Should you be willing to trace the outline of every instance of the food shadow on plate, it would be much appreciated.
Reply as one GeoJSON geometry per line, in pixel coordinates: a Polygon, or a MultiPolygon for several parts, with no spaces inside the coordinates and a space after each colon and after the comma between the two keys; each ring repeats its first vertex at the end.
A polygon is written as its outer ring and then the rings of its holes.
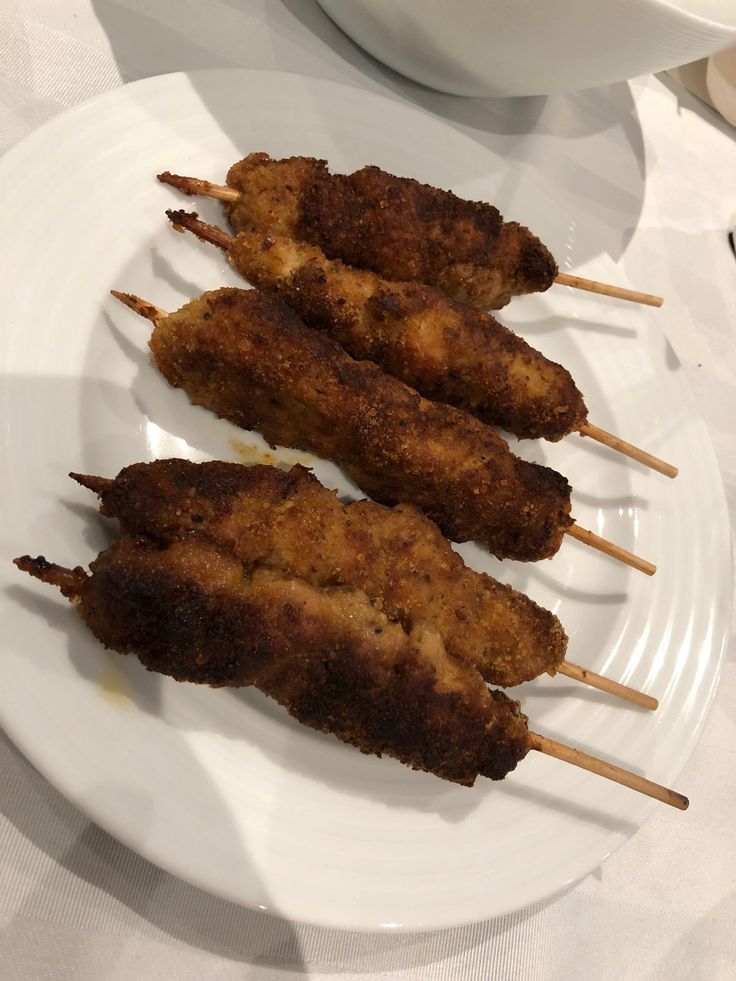
{"type": "Polygon", "coordinates": [[[650,710],[630,702],[625,702],[611,694],[584,684],[570,685],[565,684],[564,675],[558,675],[553,678],[534,679],[533,681],[526,683],[527,687],[506,691],[512,697],[517,697],[521,700],[523,705],[525,695],[535,700],[540,699],[552,699],[559,700],[576,699],[582,703],[588,708],[595,705],[603,705],[613,707],[622,712],[627,711],[641,715],[644,719],[650,714],[650,710]]]}
{"type": "MultiPolygon", "coordinates": [[[[576,500],[592,507],[601,508],[632,509],[647,511],[649,507],[649,501],[639,495],[629,494],[614,495],[607,497],[574,489],[573,494],[576,500]]],[[[624,462],[619,459],[612,462],[624,462]]],[[[627,460],[624,465],[628,464],[627,460]]]]}
{"type": "Polygon", "coordinates": [[[82,521],[83,540],[90,551],[98,553],[107,548],[119,534],[117,521],[112,520],[102,515],[94,503],[86,503],[61,499],[58,505],[82,521]]]}
{"type": "MultiPolygon", "coordinates": [[[[483,570],[499,581],[509,585],[517,591],[529,594],[534,584],[544,586],[560,599],[567,599],[578,603],[609,606],[620,605],[628,601],[629,593],[623,590],[603,590],[572,585],[567,580],[565,571],[555,574],[554,559],[535,562],[524,562],[509,560],[500,560],[488,554],[480,543],[455,543],[453,547],[463,558],[469,566],[474,567],[478,564],[473,560],[473,550],[478,549],[486,558],[483,570]]],[[[578,545],[585,550],[584,554],[588,554],[591,550],[586,546],[573,540],[564,540],[561,549],[578,545]]],[[[613,563],[613,567],[621,569],[621,564],[605,555],[596,555],[595,559],[605,563],[613,563]]],[[[547,599],[547,606],[551,605],[547,599]]]]}
{"type": "MultiPolygon", "coordinates": [[[[625,838],[629,838],[639,829],[639,825],[621,818],[616,818],[607,812],[581,804],[537,788],[525,786],[513,781],[507,781],[498,786],[498,792],[502,795],[511,797],[516,800],[520,800],[542,810],[553,810],[580,823],[593,824],[620,835],[625,838]]],[[[593,774],[589,774],[591,780],[602,779],[593,774]]]]}
{"type": "MultiPolygon", "coordinates": [[[[194,298],[200,296],[205,290],[185,277],[164,255],[155,245],[151,250],[151,268],[155,277],[164,281],[177,292],[188,298],[194,298]]],[[[187,265],[184,260],[182,266],[187,265]]]]}
{"type": "MultiPolygon", "coordinates": [[[[493,793],[493,782],[479,777],[473,788],[462,787],[422,771],[414,771],[391,757],[363,753],[333,736],[303,725],[289,715],[286,709],[254,688],[228,689],[224,695],[238,704],[238,710],[258,715],[265,731],[271,731],[277,737],[259,739],[259,749],[274,762],[279,769],[341,793],[373,803],[380,800],[387,809],[431,813],[450,823],[460,823],[493,793]]],[[[223,713],[217,723],[225,722],[221,733],[235,740],[243,739],[243,727],[228,713],[223,713]],[[226,721],[230,717],[233,727],[228,730],[226,721]]]]}
{"type": "MultiPolygon", "coordinates": [[[[581,455],[595,458],[595,461],[619,466],[647,477],[653,480],[668,480],[664,476],[656,474],[652,469],[637,461],[589,437],[573,433],[566,438],[575,442],[575,448],[581,455]]],[[[607,498],[596,495],[587,495],[584,499],[586,503],[599,504],[619,504],[648,508],[648,502],[640,497],[627,494],[607,498]]],[[[573,492],[578,496],[578,492],[574,487],[573,492]]],[[[646,445],[641,448],[649,449],[646,445]]]]}
{"type": "MultiPolygon", "coordinates": [[[[550,810],[630,836],[637,827],[612,817],[609,813],[577,804],[557,795],[515,785],[513,780],[490,781],[480,777],[472,788],[460,787],[423,772],[412,772],[393,758],[369,756],[337,741],[334,736],[308,729],[289,717],[285,710],[253,689],[230,690],[249,710],[266,714],[287,730],[287,737],[279,750],[267,742],[263,743],[278,766],[297,775],[371,801],[382,799],[387,808],[433,813],[451,824],[460,823],[482,803],[485,809],[492,807],[494,794],[504,793],[533,802],[542,809],[550,810]]],[[[519,764],[518,773],[523,776],[525,764],[523,759],[519,764]]],[[[611,762],[619,762],[614,758],[605,757],[611,762]]],[[[590,779],[601,779],[591,774],[590,779]]]]}
{"type": "MultiPolygon", "coordinates": [[[[640,331],[636,328],[619,326],[609,321],[599,320],[593,320],[587,317],[583,318],[567,318],[563,315],[552,315],[533,320],[524,320],[513,323],[513,313],[508,317],[504,317],[504,311],[498,311],[498,317],[505,325],[524,338],[543,336],[565,329],[575,329],[588,334],[592,333],[623,338],[635,339],[640,331]]],[[[616,302],[611,298],[610,303],[616,302]]]]}
{"type": "MultiPolygon", "coordinates": [[[[132,708],[159,716],[162,710],[161,684],[163,677],[152,672],[129,671],[125,662],[137,659],[107,651],[88,629],[69,602],[58,594],[43,595],[37,592],[35,587],[18,584],[9,586],[5,595],[32,615],[44,619],[54,634],[66,636],[67,657],[77,674],[95,686],[104,697],[119,709],[132,708]]],[[[48,664],[48,651],[42,650],[29,655],[42,661],[46,670],[53,669],[53,662],[48,664]]]]}
{"type": "MultiPolygon", "coordinates": [[[[208,410],[192,404],[183,390],[172,388],[151,363],[147,342],[151,332],[148,324],[142,322],[145,330],[144,338],[131,338],[106,311],[102,316],[110,335],[123,353],[136,366],[137,372],[130,386],[128,395],[138,416],[144,419],[147,427],[154,426],[158,434],[163,435],[166,445],[177,447],[177,452],[151,452],[151,456],[211,457],[217,459],[231,459],[234,453],[227,443],[234,435],[245,436],[247,432],[219,418],[208,410]]],[[[128,463],[139,462],[132,459],[128,463]]]]}

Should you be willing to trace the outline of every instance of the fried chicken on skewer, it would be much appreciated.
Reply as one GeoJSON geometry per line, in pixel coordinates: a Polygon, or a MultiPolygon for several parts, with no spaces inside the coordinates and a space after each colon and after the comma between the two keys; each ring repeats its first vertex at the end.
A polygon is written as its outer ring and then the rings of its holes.
{"type": "Polygon", "coordinates": [[[325,161],[302,157],[274,160],[264,153],[253,153],[233,166],[228,173],[227,186],[164,172],[157,178],[187,194],[213,197],[225,202],[233,230],[254,230],[289,235],[321,246],[330,258],[340,258],[351,265],[373,270],[389,280],[424,282],[465,303],[485,309],[502,307],[515,295],[546,290],[554,282],[586,291],[656,307],[663,305],[661,297],[560,272],[546,247],[526,228],[515,222],[505,222],[496,208],[487,203],[463,200],[448,192],[368,166],[350,175],[330,175],[325,161]]]}
{"type": "MultiPolygon", "coordinates": [[[[422,282],[436,287],[461,302],[486,309],[503,307],[513,296],[548,289],[559,270],[547,248],[526,228],[515,222],[505,222],[497,208],[489,204],[464,200],[448,192],[368,166],[349,175],[330,174],[326,161],[301,156],[277,160],[261,152],[253,153],[229,168],[226,184],[238,193],[238,198],[225,204],[232,229],[268,232],[292,237],[318,245],[331,258],[339,258],[353,266],[369,269],[390,280],[422,282]]],[[[164,173],[158,179],[189,193],[203,193],[206,183],[195,191],[191,180],[164,173]]]]}
{"type": "Polygon", "coordinates": [[[487,683],[509,688],[543,674],[559,673],[650,710],[658,708],[657,699],[563,660],[568,640],[557,618],[521,593],[467,567],[433,523],[408,504],[388,510],[366,499],[344,505],[305,468],[297,465],[287,473],[273,466],[247,466],[219,461],[197,464],[183,458],[132,464],[112,479],[72,473],[73,478],[99,495],[101,513],[118,521],[124,531],[168,543],[188,535],[193,529],[232,550],[246,566],[263,565],[301,578],[315,586],[346,586],[362,590],[383,612],[409,629],[416,620],[427,623],[439,633],[449,654],[476,667],[487,683]]]}
{"type": "Polygon", "coordinates": [[[572,432],[589,437],[670,478],[677,476],[678,468],[588,422],[585,401],[565,368],[549,360],[488,314],[451,300],[435,289],[414,283],[390,283],[370,272],[346,266],[339,260],[328,260],[320,248],[285,237],[248,232],[232,236],[184,211],[166,211],[175,229],[184,228],[227,252],[230,263],[256,287],[281,295],[309,326],[326,331],[355,358],[372,360],[426,397],[460,408],[521,438],[544,438],[555,441],[572,432]]]}
{"type": "MultiPolygon", "coordinates": [[[[272,445],[281,444],[316,453],[339,464],[367,495],[384,504],[412,503],[425,512],[449,538],[458,541],[479,540],[497,556],[531,561],[553,555],[570,525],[570,486],[563,477],[551,469],[514,457],[504,439],[477,419],[452,407],[422,399],[418,394],[369,362],[354,361],[330,337],[307,328],[283,301],[258,291],[227,288],[205,293],[169,316],[153,316],[154,329],[149,343],[155,364],[171,385],[185,389],[191,401],[246,429],[260,431],[272,445]]],[[[125,294],[114,294],[125,303],[125,294]]]]}
{"type": "Polygon", "coordinates": [[[309,327],[326,331],[356,359],[371,360],[427,398],[464,409],[488,424],[497,425],[518,437],[557,440],[581,428],[588,417],[583,398],[566,368],[550,361],[490,315],[454,301],[438,291],[418,283],[388,282],[374,273],[345,265],[339,260],[328,260],[321,248],[280,235],[244,231],[232,236],[184,211],[166,211],[174,227],[185,228],[226,251],[231,265],[257,288],[276,293],[289,304],[309,327]]]}
{"type": "Polygon", "coordinates": [[[530,750],[526,720],[515,701],[487,688],[477,670],[448,656],[439,635],[427,624],[407,630],[387,617],[361,591],[340,587],[317,587],[277,570],[262,568],[250,572],[225,548],[195,534],[163,548],[141,537],[121,538],[92,563],[89,577],[80,567],[71,571],[28,556],[15,560],[19,568],[44,581],[59,586],[101,643],[122,654],[136,654],[145,667],[173,678],[218,687],[255,686],[281,704],[301,723],[334,735],[365,753],[390,755],[411,766],[470,787],[478,775],[501,780],[530,750]]]}
{"type": "Polygon", "coordinates": [[[428,401],[369,362],[356,362],[332,339],[305,326],[284,302],[255,290],[227,289],[207,292],[172,315],[133,295],[112,291],[115,297],[155,324],[149,345],[158,368],[172,386],[185,388],[190,400],[243,427],[260,431],[270,443],[297,447],[329,458],[344,468],[364,492],[383,504],[413,503],[435,521],[446,536],[457,541],[478,540],[497,556],[533,560],[554,555],[566,533],[651,576],[656,566],[578,526],[570,516],[570,486],[558,472],[514,457],[503,438],[475,418],[453,407],[428,401]]]}
{"type": "Polygon", "coordinates": [[[433,523],[409,504],[387,509],[365,499],[345,505],[301,465],[286,472],[270,466],[246,466],[223,462],[194,463],[179,458],[130,465],[113,479],[73,474],[75,480],[99,494],[102,514],[118,520],[124,532],[170,543],[195,531],[229,548],[247,569],[260,564],[300,578],[315,587],[345,586],[363,591],[376,606],[408,628],[421,620],[440,634],[449,654],[474,666],[488,683],[508,688],[558,668],[566,655],[567,638],[557,618],[521,593],[467,567],[433,523]]]}
{"type": "Polygon", "coordinates": [[[335,736],[366,753],[393,756],[409,766],[470,787],[479,775],[501,780],[532,749],[597,773],[684,811],[689,805],[684,796],[612,764],[529,731],[519,705],[500,692],[489,690],[476,670],[448,655],[437,632],[424,623],[409,631],[386,617],[360,590],[318,587],[265,567],[246,575],[242,563],[224,548],[194,533],[163,548],[143,538],[122,538],[91,563],[91,576],[79,567],[67,569],[28,555],[14,560],[19,569],[62,590],[103,645],[125,654],[136,654],[145,667],[182,681],[234,687],[254,685],[280,703],[301,723],[335,736]]]}

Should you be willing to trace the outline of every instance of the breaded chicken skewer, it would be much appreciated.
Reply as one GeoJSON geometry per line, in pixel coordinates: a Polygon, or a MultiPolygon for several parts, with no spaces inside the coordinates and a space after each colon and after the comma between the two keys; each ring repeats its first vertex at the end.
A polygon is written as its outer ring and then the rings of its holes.
{"type": "Polygon", "coordinates": [[[297,447],[331,459],[344,469],[364,492],[383,504],[412,503],[425,512],[452,541],[480,540],[494,555],[529,561],[554,555],[566,532],[651,575],[657,567],[577,526],[570,516],[570,486],[556,471],[514,457],[503,438],[475,418],[453,407],[428,401],[369,362],[356,362],[332,339],[306,326],[284,302],[256,290],[222,289],[204,294],[170,315],[138,297],[113,291],[113,296],[155,324],[149,344],[157,367],[172,386],[184,388],[191,401],[244,428],[259,430],[270,443],[297,447]]]}
{"type": "Polygon", "coordinates": [[[505,306],[513,296],[549,289],[553,282],[654,306],[663,304],[659,297],[561,273],[548,249],[524,225],[505,221],[497,209],[488,203],[467,201],[445,191],[368,166],[349,175],[330,174],[325,161],[300,156],[276,161],[265,153],[253,153],[229,168],[226,187],[165,172],[157,178],[188,194],[205,195],[223,200],[234,231],[249,230],[287,235],[320,246],[330,258],[339,258],[353,266],[369,269],[390,280],[422,282],[434,286],[459,301],[485,309],[505,306]]]}
{"type": "Polygon", "coordinates": [[[283,236],[241,231],[235,237],[185,211],[166,211],[175,228],[184,228],[225,251],[232,266],[257,288],[276,293],[289,304],[309,327],[326,331],[355,358],[371,360],[428,398],[454,405],[521,438],[544,438],[555,441],[575,431],[602,443],[673,479],[678,468],[589,423],[583,398],[566,368],[549,360],[488,314],[456,302],[438,291],[416,283],[390,283],[371,272],[346,266],[339,260],[328,260],[320,248],[283,236]]]}
{"type": "Polygon", "coordinates": [[[260,564],[299,577],[315,587],[341,586],[361,590],[382,612],[408,629],[416,622],[426,623],[438,632],[449,654],[475,667],[489,684],[510,688],[545,673],[560,673],[652,710],[657,707],[657,700],[565,661],[567,638],[557,618],[523,594],[467,567],[433,523],[408,504],[388,509],[367,500],[344,504],[306,469],[297,465],[287,473],[273,466],[246,466],[224,462],[195,463],[180,458],[126,466],[114,479],[71,473],[72,478],[99,495],[101,513],[117,520],[124,532],[168,543],[187,537],[193,530],[227,547],[248,569],[260,564]]]}
{"type": "Polygon", "coordinates": [[[264,567],[246,575],[243,564],[224,548],[196,534],[164,547],[140,537],[121,538],[91,564],[91,576],[80,567],[69,569],[27,555],[14,560],[19,569],[62,590],[98,639],[107,647],[124,654],[136,654],[146,668],[180,680],[215,686],[255,686],[281,704],[301,723],[335,736],[366,753],[391,755],[411,767],[470,787],[479,775],[501,780],[532,749],[575,763],[682,810],[689,806],[684,796],[623,769],[529,731],[519,705],[500,692],[489,690],[475,668],[449,657],[437,632],[423,624],[408,631],[385,616],[362,592],[341,587],[315,587],[298,578],[264,567]]]}

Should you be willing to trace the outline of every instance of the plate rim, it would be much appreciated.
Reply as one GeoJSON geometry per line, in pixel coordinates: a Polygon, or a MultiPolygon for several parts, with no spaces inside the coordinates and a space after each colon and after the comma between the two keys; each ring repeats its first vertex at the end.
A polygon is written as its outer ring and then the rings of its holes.
{"type": "MultiPolygon", "coordinates": [[[[174,80],[188,80],[192,77],[248,75],[255,77],[287,75],[296,80],[309,79],[326,85],[348,89],[377,100],[396,103],[413,112],[443,121],[430,110],[388,92],[378,91],[355,84],[298,72],[284,72],[271,69],[222,68],[177,72],[140,79],[96,94],[45,122],[7,150],[0,158],[0,173],[5,166],[14,166],[16,157],[33,150],[35,143],[43,144],[56,127],[63,128],[76,116],[109,101],[125,98],[130,89],[143,90],[169,84],[174,80]]],[[[465,917],[451,922],[417,925],[355,924],[351,925],[329,924],[322,919],[281,914],[277,909],[265,909],[267,913],[283,919],[332,929],[374,932],[382,928],[403,932],[419,932],[456,927],[473,922],[482,922],[489,917],[481,915],[477,920],[469,920],[465,917]]],[[[723,609],[719,633],[713,678],[706,695],[689,750],[680,760],[679,773],[683,771],[694,750],[712,707],[720,679],[728,636],[729,609],[723,609]]],[[[80,802],[68,794],[57,774],[47,772],[43,759],[27,746],[17,741],[11,728],[5,727],[10,739],[57,791],[105,830],[110,830],[110,823],[105,814],[100,815],[88,801],[80,802]]],[[[212,885],[159,860],[155,855],[149,854],[143,842],[132,843],[128,837],[115,830],[109,832],[132,851],[149,861],[206,892],[251,909],[257,909],[225,891],[215,892],[212,885]]],[[[729,517],[722,476],[708,428],[699,410],[695,419],[704,437],[703,448],[719,478],[717,489],[719,509],[725,518],[725,527],[729,528],[729,517]]],[[[545,898],[558,895],[589,874],[588,870],[570,876],[560,889],[545,898]]],[[[629,839],[620,835],[600,861],[604,861],[629,839]]],[[[733,608],[732,566],[729,562],[729,586],[727,593],[733,608]]],[[[505,913],[528,907],[529,901],[506,907],[505,913]]],[[[686,378],[682,384],[694,403],[694,396],[686,378]]],[[[642,823],[647,820],[657,805],[653,801],[642,823]]],[[[652,328],[666,338],[663,328],[657,325],[652,328]]],[[[0,714],[3,708],[0,700],[0,714]]]]}

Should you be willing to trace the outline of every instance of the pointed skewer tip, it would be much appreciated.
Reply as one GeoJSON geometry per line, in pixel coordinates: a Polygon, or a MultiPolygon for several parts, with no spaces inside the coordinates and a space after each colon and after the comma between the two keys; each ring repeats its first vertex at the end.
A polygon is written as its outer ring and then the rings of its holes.
{"type": "Polygon", "coordinates": [[[227,252],[235,238],[219,227],[202,221],[195,212],[187,212],[181,209],[176,210],[168,209],[166,214],[173,227],[177,231],[188,230],[199,239],[211,243],[227,252]]]}
{"type": "Polygon", "coordinates": [[[82,486],[98,494],[114,483],[113,480],[99,476],[82,474],[74,472],[71,472],[67,475],[82,486]]]}
{"type": "Polygon", "coordinates": [[[154,323],[159,319],[168,316],[168,313],[136,295],[115,290],[110,290],[111,295],[140,316],[154,323]]]}

